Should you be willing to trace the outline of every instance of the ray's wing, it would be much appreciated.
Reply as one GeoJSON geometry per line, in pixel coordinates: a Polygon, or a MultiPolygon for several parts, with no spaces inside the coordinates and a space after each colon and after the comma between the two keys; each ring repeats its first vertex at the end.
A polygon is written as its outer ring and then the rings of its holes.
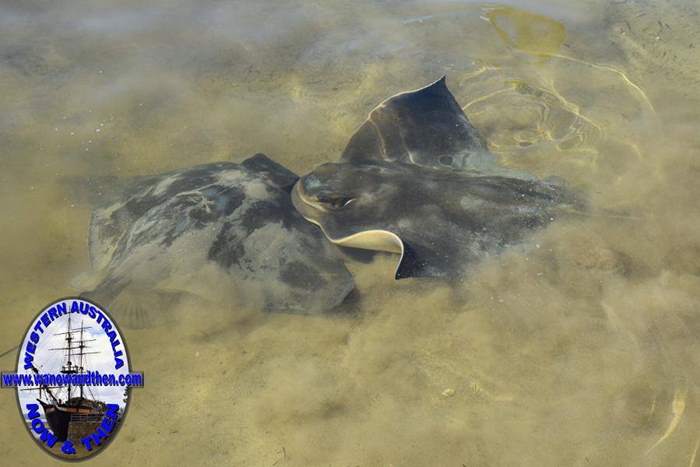
{"type": "Polygon", "coordinates": [[[159,175],[135,177],[124,180],[110,179],[108,183],[93,188],[94,193],[98,188],[106,194],[95,199],[89,229],[89,244],[91,261],[95,269],[102,269],[108,264],[119,240],[133,225],[135,221],[139,219],[152,209],[163,205],[180,193],[199,190],[208,185],[216,183],[226,185],[226,181],[217,180],[220,174],[242,167],[249,172],[263,174],[274,184],[285,191],[289,191],[298,178],[295,174],[263,154],[255,154],[239,164],[231,162],[219,162],[200,165],[159,175]]]}
{"type": "Polygon", "coordinates": [[[186,169],[182,169],[159,175],[135,177],[123,180],[117,180],[114,184],[113,194],[107,198],[98,201],[92,212],[89,230],[89,248],[91,263],[96,270],[104,268],[111,260],[116,247],[123,236],[131,229],[135,222],[152,209],[161,205],[180,193],[196,189],[216,181],[220,171],[237,167],[235,163],[225,162],[200,165],[186,169]]]}
{"type": "Polygon", "coordinates": [[[274,161],[264,154],[258,153],[242,162],[241,165],[250,171],[258,173],[263,173],[279,187],[289,193],[299,177],[288,169],[280,164],[274,161]]]}
{"type": "Polygon", "coordinates": [[[447,208],[450,203],[442,202],[442,209],[423,210],[419,223],[412,226],[410,222],[397,222],[395,229],[403,245],[400,262],[396,272],[396,279],[411,277],[432,277],[452,279],[463,277],[473,265],[512,247],[526,248],[527,240],[534,232],[547,226],[556,219],[579,213],[585,208],[585,202],[578,198],[576,194],[561,186],[544,182],[497,176],[465,176],[463,186],[448,190],[456,202],[447,208]],[[416,225],[430,227],[420,229],[416,225]],[[402,229],[401,224],[408,226],[402,229]]]}
{"type": "Polygon", "coordinates": [[[475,165],[477,161],[486,157],[492,157],[488,152],[484,141],[478,132],[471,124],[446,85],[445,76],[424,88],[395,95],[382,103],[372,110],[368,118],[352,137],[341,157],[343,161],[357,163],[370,163],[377,160],[395,161],[429,167],[451,168],[456,170],[479,169],[475,165]]]}

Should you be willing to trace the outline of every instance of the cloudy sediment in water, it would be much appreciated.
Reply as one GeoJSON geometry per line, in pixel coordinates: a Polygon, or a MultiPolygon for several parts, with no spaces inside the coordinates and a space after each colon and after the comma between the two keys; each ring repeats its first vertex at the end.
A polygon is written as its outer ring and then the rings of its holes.
{"type": "MultiPolygon", "coordinates": [[[[124,332],[133,365],[146,374],[146,388],[135,391],[128,419],[114,443],[92,462],[211,465],[694,465],[699,445],[700,239],[698,142],[700,37],[693,19],[700,13],[692,2],[588,2],[584,5],[535,0],[519,5],[451,1],[377,2],[168,2],[84,3],[4,2],[0,8],[0,209],[3,221],[0,233],[1,351],[16,344],[38,310],[56,298],[76,292],[74,277],[88,270],[86,236],[91,202],[103,195],[90,190],[90,180],[155,173],[217,160],[239,161],[261,151],[300,174],[338,158],[345,143],[373,107],[391,94],[417,88],[446,74],[449,86],[502,164],[544,177],[556,176],[590,196],[592,213],[554,224],[535,236],[530,249],[513,251],[482,264],[458,288],[420,280],[392,281],[395,258],[380,255],[371,265],[351,264],[359,292],[359,313],[349,317],[269,315],[255,309],[182,304],[175,325],[124,332]]],[[[21,465],[47,461],[22,429],[12,391],[1,391],[0,455],[21,465]]],[[[0,362],[8,370],[15,360],[11,353],[0,362]]]]}

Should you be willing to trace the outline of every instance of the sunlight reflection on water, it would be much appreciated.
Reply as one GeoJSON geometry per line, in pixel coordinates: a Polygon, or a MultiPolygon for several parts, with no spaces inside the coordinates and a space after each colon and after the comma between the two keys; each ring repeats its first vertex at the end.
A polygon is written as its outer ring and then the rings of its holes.
{"type": "MultiPolygon", "coordinates": [[[[416,280],[392,281],[393,258],[351,265],[362,298],[360,316],[339,318],[266,315],[254,309],[203,308],[181,310],[182,320],[173,326],[125,332],[135,363],[147,373],[148,386],[135,395],[129,418],[116,441],[95,462],[269,465],[435,465],[515,465],[694,465],[700,433],[697,399],[700,294],[697,135],[700,101],[697,8],[692,2],[508,2],[502,5],[452,1],[374,2],[180,2],[47,5],[41,2],[7,2],[0,6],[0,102],[2,246],[0,250],[3,317],[0,352],[17,341],[34,312],[54,298],[72,293],[72,277],[87,270],[86,233],[90,201],[76,184],[93,177],[142,175],[217,160],[235,160],[262,151],[300,174],[336,157],[372,107],[391,94],[421,86],[445,74],[456,97],[503,164],[544,176],[557,176],[589,193],[598,214],[553,226],[540,234],[534,252],[511,252],[482,265],[457,289],[416,280]]],[[[13,394],[3,390],[2,456],[30,463],[46,460],[18,426],[13,394]]]]}

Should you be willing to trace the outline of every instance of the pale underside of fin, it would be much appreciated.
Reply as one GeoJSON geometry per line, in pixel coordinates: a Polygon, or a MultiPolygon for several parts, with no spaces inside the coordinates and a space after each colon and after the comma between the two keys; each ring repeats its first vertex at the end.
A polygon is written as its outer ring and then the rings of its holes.
{"type": "Polygon", "coordinates": [[[392,232],[385,230],[369,230],[360,232],[341,238],[334,238],[328,234],[319,222],[309,217],[304,216],[305,219],[318,226],[329,241],[334,244],[342,247],[393,253],[400,255],[395,272],[395,278],[407,277],[401,276],[400,272],[404,256],[405,247],[404,243],[398,235],[392,232]]]}
{"type": "Polygon", "coordinates": [[[386,230],[370,230],[359,232],[343,238],[331,239],[332,242],[340,246],[387,252],[401,254],[403,253],[403,243],[398,235],[386,230]]]}

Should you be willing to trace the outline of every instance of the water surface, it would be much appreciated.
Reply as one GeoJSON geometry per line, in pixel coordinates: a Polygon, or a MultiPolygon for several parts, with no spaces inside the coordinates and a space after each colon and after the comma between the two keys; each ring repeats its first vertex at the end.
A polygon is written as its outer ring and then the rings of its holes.
{"type": "MultiPolygon", "coordinates": [[[[392,281],[394,259],[386,255],[369,265],[352,265],[362,301],[354,317],[267,315],[258,310],[214,307],[182,309],[177,324],[148,330],[125,330],[133,363],[147,375],[146,388],[135,392],[127,420],[116,441],[93,462],[97,464],[335,466],[696,465],[700,438],[700,242],[698,118],[700,114],[700,7],[693,1],[548,1],[485,3],[457,0],[228,2],[194,1],[59,2],[5,0],[0,7],[0,268],[1,351],[16,345],[34,313],[53,299],[77,292],[75,276],[88,270],[86,238],[91,193],[80,186],[96,176],[128,177],[218,160],[238,161],[262,151],[300,174],[335,158],[374,105],[394,93],[417,88],[446,74],[451,89],[502,164],[542,176],[557,176],[588,193],[597,214],[553,224],[536,236],[529,251],[513,251],[481,265],[456,289],[418,280],[392,281]]],[[[21,427],[12,391],[1,391],[0,456],[17,466],[48,461],[21,427]]],[[[3,369],[12,366],[12,356],[0,359],[3,369]]]]}

